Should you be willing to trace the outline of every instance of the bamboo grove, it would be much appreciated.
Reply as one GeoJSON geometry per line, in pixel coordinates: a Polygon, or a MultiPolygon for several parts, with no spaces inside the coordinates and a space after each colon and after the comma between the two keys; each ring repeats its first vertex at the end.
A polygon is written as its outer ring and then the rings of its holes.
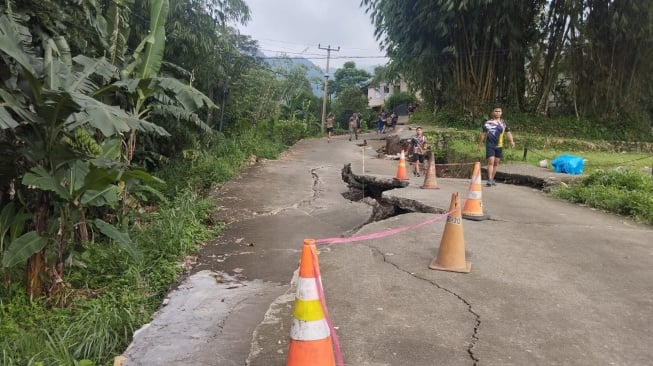
{"type": "Polygon", "coordinates": [[[362,0],[361,4],[369,14],[376,28],[376,36],[391,58],[391,65],[395,72],[402,74],[422,93],[433,108],[451,107],[474,114],[489,104],[500,103],[517,107],[522,111],[540,114],[557,113],[583,118],[612,119],[648,114],[642,123],[650,125],[650,114],[653,107],[653,65],[650,61],[653,54],[653,3],[646,0],[444,0],[434,1],[362,0]]]}

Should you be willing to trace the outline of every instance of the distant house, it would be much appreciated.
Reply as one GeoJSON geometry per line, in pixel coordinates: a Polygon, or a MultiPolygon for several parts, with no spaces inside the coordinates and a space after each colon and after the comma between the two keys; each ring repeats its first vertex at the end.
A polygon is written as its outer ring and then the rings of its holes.
{"type": "MultiPolygon", "coordinates": [[[[409,92],[408,83],[402,79],[398,82],[385,83],[373,84],[375,85],[369,84],[367,93],[368,95],[368,107],[372,109],[377,109],[381,107],[390,96],[394,93],[405,92],[409,92]]],[[[417,95],[419,99],[419,92],[416,92],[417,95]]]]}

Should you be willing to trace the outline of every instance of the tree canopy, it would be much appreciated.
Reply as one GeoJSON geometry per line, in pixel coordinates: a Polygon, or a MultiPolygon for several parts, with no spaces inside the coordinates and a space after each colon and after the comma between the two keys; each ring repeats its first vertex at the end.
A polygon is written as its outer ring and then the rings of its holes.
{"type": "Polygon", "coordinates": [[[650,61],[653,51],[653,4],[646,0],[621,1],[593,0],[574,1],[556,0],[501,1],[497,0],[432,1],[362,0],[361,5],[368,12],[375,27],[376,37],[391,59],[389,69],[404,75],[412,85],[421,90],[427,105],[434,109],[447,107],[475,113],[489,104],[501,103],[536,113],[547,113],[553,108],[556,112],[588,117],[615,117],[649,111],[653,106],[653,65],[650,61]]]}
{"type": "Polygon", "coordinates": [[[342,68],[337,69],[334,74],[334,79],[329,88],[332,91],[337,95],[344,90],[351,87],[362,88],[369,82],[372,75],[368,72],[364,70],[356,68],[356,64],[352,60],[344,63],[342,68]]]}

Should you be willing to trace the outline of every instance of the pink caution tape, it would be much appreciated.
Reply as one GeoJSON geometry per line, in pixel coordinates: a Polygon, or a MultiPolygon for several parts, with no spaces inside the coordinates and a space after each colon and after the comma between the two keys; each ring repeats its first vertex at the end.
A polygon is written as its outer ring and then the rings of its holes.
{"type": "MultiPolygon", "coordinates": [[[[437,221],[442,219],[455,211],[453,210],[437,216],[431,219],[423,221],[413,225],[381,232],[345,238],[331,238],[314,240],[316,244],[325,244],[346,243],[385,237],[423,226],[437,221]]],[[[326,302],[320,278],[319,272],[316,266],[318,262],[317,254],[314,248],[311,248],[311,253],[313,257],[313,265],[314,277],[322,309],[333,340],[334,352],[338,366],[344,366],[344,362],[338,337],[327,309],[326,302]]]]}
{"type": "Polygon", "coordinates": [[[393,235],[413,229],[438,221],[444,218],[456,210],[453,210],[446,213],[437,216],[431,219],[417,223],[412,225],[374,233],[356,236],[348,237],[338,237],[319,239],[315,240],[315,244],[326,244],[347,243],[360,241],[381,238],[393,235]]]}
{"type": "Polygon", "coordinates": [[[323,290],[320,277],[320,274],[317,267],[316,268],[318,261],[317,254],[315,251],[315,247],[311,247],[311,252],[313,259],[313,265],[314,277],[318,294],[323,312],[333,340],[334,352],[336,360],[338,366],[344,366],[344,361],[342,355],[339,339],[336,333],[329,315],[323,290]]]}
{"type": "MultiPolygon", "coordinates": [[[[315,244],[326,244],[347,243],[381,238],[393,235],[430,224],[438,221],[448,216],[460,208],[442,214],[435,217],[412,225],[374,233],[349,237],[344,238],[338,237],[319,239],[315,240],[315,244]]],[[[313,257],[313,265],[314,277],[322,309],[333,340],[335,357],[338,366],[344,366],[344,361],[342,355],[339,339],[336,333],[329,315],[318,269],[316,266],[318,262],[317,254],[314,248],[311,248],[311,253],[313,257]]],[[[441,165],[467,165],[470,163],[462,163],[460,164],[438,164],[441,165]]],[[[475,175],[472,179],[476,178],[475,175]]]]}

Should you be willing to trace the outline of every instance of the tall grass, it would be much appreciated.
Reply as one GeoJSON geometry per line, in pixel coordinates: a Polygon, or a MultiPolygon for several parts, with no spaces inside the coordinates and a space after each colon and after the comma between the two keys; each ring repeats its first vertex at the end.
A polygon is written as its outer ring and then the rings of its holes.
{"type": "Polygon", "coordinates": [[[113,357],[122,353],[130,341],[133,332],[148,321],[151,315],[157,308],[182,269],[180,265],[181,257],[197,249],[201,243],[216,233],[205,221],[213,204],[206,199],[197,197],[188,189],[182,191],[155,214],[146,216],[147,221],[142,221],[140,229],[131,232],[131,237],[145,258],[141,263],[130,262],[129,257],[116,245],[95,243],[91,245],[80,257],[79,262],[85,266],[71,268],[66,278],[69,286],[66,290],[67,307],[55,308],[45,301],[28,303],[26,294],[19,288],[14,289],[12,298],[0,301],[0,315],[2,319],[0,344],[3,350],[3,365],[72,365],[83,360],[90,365],[101,365],[110,364],[113,357]]]}
{"type": "Polygon", "coordinates": [[[205,149],[185,150],[183,158],[175,160],[158,171],[157,175],[166,182],[166,186],[156,186],[160,189],[165,191],[169,196],[174,195],[177,190],[189,187],[203,194],[213,184],[227,181],[235,176],[253,159],[269,159],[276,158],[286,147],[280,138],[276,138],[266,129],[274,129],[266,125],[257,129],[245,129],[229,135],[218,134],[205,149]]]}

